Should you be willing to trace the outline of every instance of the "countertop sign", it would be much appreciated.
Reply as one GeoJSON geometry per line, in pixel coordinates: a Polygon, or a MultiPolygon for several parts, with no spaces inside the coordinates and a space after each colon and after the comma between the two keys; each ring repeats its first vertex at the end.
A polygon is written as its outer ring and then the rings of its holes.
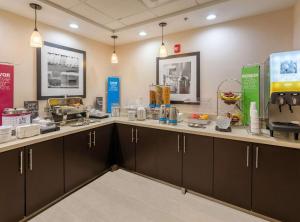
{"type": "Polygon", "coordinates": [[[9,64],[0,64],[0,125],[2,125],[2,113],[4,108],[12,108],[13,106],[13,102],[14,82],[14,66],[9,64]]]}

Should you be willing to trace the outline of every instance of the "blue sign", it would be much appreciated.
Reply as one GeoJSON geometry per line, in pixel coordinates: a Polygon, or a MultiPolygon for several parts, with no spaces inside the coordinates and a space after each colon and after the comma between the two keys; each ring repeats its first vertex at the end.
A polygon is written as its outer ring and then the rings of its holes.
{"type": "Polygon", "coordinates": [[[111,113],[111,109],[113,104],[117,104],[120,105],[120,78],[118,77],[108,77],[107,80],[107,113],[111,113]]]}

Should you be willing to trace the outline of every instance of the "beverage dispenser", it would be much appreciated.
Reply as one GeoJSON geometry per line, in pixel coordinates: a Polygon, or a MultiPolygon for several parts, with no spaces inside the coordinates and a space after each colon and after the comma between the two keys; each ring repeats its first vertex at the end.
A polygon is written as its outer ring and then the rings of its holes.
{"type": "Polygon", "coordinates": [[[270,121],[270,105],[274,105],[278,107],[279,112],[282,112],[282,106],[289,106],[289,112],[293,114],[294,110],[293,107],[300,106],[300,51],[291,51],[289,52],[285,52],[275,53],[271,54],[269,58],[266,63],[265,70],[265,101],[267,102],[268,112],[268,120],[267,125],[270,130],[270,135],[273,136],[274,131],[280,131],[294,133],[295,139],[298,139],[298,135],[300,131],[300,125],[296,123],[288,122],[282,122],[270,121]]]}

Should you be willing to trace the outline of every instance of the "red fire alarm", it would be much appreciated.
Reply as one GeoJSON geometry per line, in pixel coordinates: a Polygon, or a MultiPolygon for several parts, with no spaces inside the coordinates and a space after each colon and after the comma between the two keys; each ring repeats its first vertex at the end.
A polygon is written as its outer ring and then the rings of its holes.
{"type": "Polygon", "coordinates": [[[175,44],[174,47],[174,53],[176,54],[181,52],[181,44],[175,44]]]}

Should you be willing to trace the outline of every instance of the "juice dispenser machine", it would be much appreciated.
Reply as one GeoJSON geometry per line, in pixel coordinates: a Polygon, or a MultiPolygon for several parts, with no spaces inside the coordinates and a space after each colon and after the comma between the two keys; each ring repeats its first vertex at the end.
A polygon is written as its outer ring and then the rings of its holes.
{"type": "MultiPolygon", "coordinates": [[[[265,97],[264,99],[267,103],[268,113],[268,117],[267,126],[270,130],[270,134],[273,138],[274,134],[274,131],[279,131],[284,132],[293,133],[296,140],[298,140],[298,136],[300,132],[300,125],[296,123],[292,123],[291,121],[284,122],[280,122],[270,118],[271,113],[270,112],[270,106],[273,105],[278,107],[278,110],[281,114],[283,106],[288,106],[288,113],[294,113],[294,106],[300,106],[300,51],[293,51],[289,52],[285,52],[275,53],[271,54],[269,58],[266,63],[265,70],[265,97]]],[[[284,115],[288,115],[286,112],[284,115]]]]}

